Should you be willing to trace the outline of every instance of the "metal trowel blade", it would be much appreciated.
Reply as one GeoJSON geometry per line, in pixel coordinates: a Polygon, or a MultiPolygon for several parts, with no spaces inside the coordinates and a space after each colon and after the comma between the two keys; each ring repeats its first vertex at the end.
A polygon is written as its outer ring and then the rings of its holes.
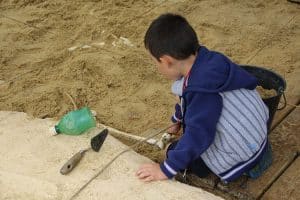
{"type": "Polygon", "coordinates": [[[106,138],[108,134],[108,129],[105,129],[103,130],[98,134],[91,139],[91,147],[94,151],[99,152],[100,149],[106,138]]]}

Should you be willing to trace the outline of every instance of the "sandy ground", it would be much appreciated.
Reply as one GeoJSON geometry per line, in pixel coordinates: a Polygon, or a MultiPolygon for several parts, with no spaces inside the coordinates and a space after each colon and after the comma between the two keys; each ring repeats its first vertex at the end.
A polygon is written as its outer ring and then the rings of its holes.
{"type": "MultiPolygon", "coordinates": [[[[169,88],[171,83],[160,76],[143,47],[143,36],[151,20],[164,12],[174,12],[182,14],[187,17],[196,30],[202,44],[226,54],[238,63],[247,64],[262,65],[273,69],[286,77],[288,81],[299,81],[299,55],[300,51],[299,38],[299,6],[281,0],[271,1],[256,0],[247,2],[228,0],[204,1],[136,1],[130,0],[104,1],[63,1],[27,0],[17,1],[0,1],[0,13],[6,16],[0,16],[0,79],[2,83],[0,89],[0,109],[26,112],[40,118],[51,117],[59,117],[72,109],[72,105],[65,93],[69,93],[75,100],[79,107],[87,105],[98,112],[98,120],[103,123],[128,132],[139,134],[149,128],[162,127],[169,123],[169,119],[173,109],[174,100],[169,88]],[[270,51],[263,59],[257,59],[257,55],[263,47],[270,51]],[[282,41],[278,48],[272,48],[277,41],[282,41]],[[25,25],[8,18],[13,18],[30,25],[25,25]]],[[[300,92],[297,89],[295,95],[299,96],[300,92]]]]}
{"type": "MultiPolygon", "coordinates": [[[[101,149],[98,153],[91,151],[87,153],[75,169],[69,175],[61,175],[59,172],[60,167],[75,153],[84,148],[88,147],[89,141],[92,136],[98,133],[100,129],[95,129],[86,134],[79,136],[68,136],[64,135],[50,136],[49,129],[55,122],[49,119],[35,119],[23,113],[13,112],[6,112],[0,111],[0,149],[1,153],[0,172],[0,199],[12,200],[21,199],[26,199],[30,200],[39,199],[68,199],[83,185],[92,177],[96,174],[116,155],[127,147],[111,136],[107,137],[101,149]]],[[[75,199],[121,199],[125,200],[142,199],[179,199],[220,200],[222,199],[201,189],[193,187],[174,181],[164,181],[152,183],[144,183],[135,176],[135,172],[142,163],[151,162],[146,158],[139,155],[133,151],[129,151],[121,156],[114,162],[83,190],[75,199]]]]}

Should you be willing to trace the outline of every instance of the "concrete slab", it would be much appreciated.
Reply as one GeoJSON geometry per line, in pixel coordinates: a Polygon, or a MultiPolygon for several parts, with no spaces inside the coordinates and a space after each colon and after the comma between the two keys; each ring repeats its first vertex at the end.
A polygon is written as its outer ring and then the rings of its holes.
{"type": "MultiPolygon", "coordinates": [[[[87,133],[79,136],[71,136],[63,135],[51,136],[49,130],[56,123],[49,119],[35,119],[29,116],[24,113],[0,111],[0,150],[1,154],[0,171],[0,199],[68,199],[83,185],[102,169],[106,164],[127,147],[111,136],[108,136],[101,149],[98,153],[91,151],[87,153],[75,169],[69,174],[64,176],[59,173],[61,167],[72,155],[80,150],[89,146],[90,138],[98,133],[100,129],[93,129],[87,133]]],[[[193,187],[174,181],[164,181],[149,183],[144,183],[137,179],[135,172],[142,163],[152,161],[132,151],[124,154],[120,157],[98,177],[87,186],[75,199],[140,199],[202,199],[216,200],[223,199],[201,189],[193,187]]]]}

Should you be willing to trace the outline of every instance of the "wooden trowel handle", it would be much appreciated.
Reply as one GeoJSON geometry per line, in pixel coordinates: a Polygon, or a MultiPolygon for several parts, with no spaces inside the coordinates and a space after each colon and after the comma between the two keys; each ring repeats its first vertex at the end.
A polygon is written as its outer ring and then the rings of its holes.
{"type": "Polygon", "coordinates": [[[73,169],[79,162],[83,156],[85,151],[84,149],[84,151],[80,151],[71,157],[63,166],[60,170],[60,173],[64,175],[69,173],[69,172],[73,170],[73,169]]]}

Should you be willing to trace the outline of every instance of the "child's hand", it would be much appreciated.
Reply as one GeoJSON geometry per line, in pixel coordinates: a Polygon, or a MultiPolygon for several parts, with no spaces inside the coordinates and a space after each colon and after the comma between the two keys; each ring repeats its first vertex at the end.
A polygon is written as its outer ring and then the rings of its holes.
{"type": "Polygon", "coordinates": [[[136,176],[138,176],[138,178],[146,182],[148,182],[160,180],[164,180],[168,179],[166,175],[161,171],[159,164],[155,163],[148,163],[150,164],[145,164],[141,166],[139,170],[136,172],[136,176]]]}
{"type": "Polygon", "coordinates": [[[179,122],[177,123],[176,123],[171,127],[167,130],[167,134],[168,133],[172,135],[176,135],[180,130],[181,128],[181,123],[179,122]]]}

